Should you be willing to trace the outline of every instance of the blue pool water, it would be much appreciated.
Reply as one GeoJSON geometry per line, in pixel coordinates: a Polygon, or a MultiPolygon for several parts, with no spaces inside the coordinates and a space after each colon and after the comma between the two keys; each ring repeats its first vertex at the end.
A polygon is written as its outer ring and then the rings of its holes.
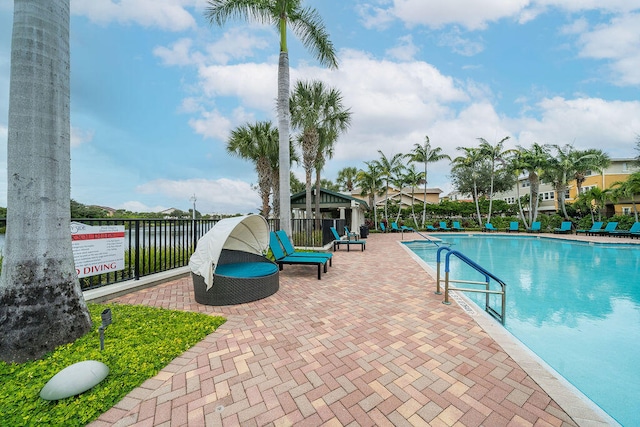
{"type": "MultiPolygon", "coordinates": [[[[444,235],[440,238],[451,244],[451,249],[460,252],[492,273],[507,284],[506,329],[510,332],[583,393],[624,426],[640,426],[640,246],[625,244],[593,244],[533,236],[444,235]]],[[[450,280],[484,280],[482,276],[451,256],[450,280]]],[[[433,244],[418,241],[405,244],[435,270],[436,266],[436,251],[433,244]]],[[[484,309],[484,295],[464,293],[484,309]]],[[[491,306],[500,309],[500,299],[492,297],[491,306]]],[[[444,279],[444,250],[441,254],[441,274],[444,279]]],[[[466,283],[451,286],[470,287],[466,283]]]]}

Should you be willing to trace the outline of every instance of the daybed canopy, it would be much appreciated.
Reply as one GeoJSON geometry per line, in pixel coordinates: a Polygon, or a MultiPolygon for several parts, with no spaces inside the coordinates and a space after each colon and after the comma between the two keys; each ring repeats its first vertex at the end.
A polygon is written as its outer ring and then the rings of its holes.
{"type": "Polygon", "coordinates": [[[189,265],[192,272],[203,277],[207,286],[207,291],[213,284],[213,278],[222,249],[235,250],[261,255],[265,253],[269,244],[269,228],[266,220],[261,215],[248,215],[239,217],[227,218],[220,221],[210,230],[198,240],[196,249],[190,258],[189,265]]]}

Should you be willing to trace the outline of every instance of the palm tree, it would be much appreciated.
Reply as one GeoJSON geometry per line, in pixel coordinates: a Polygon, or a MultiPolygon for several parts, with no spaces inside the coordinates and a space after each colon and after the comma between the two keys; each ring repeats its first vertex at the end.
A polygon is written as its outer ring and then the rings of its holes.
{"type": "Polygon", "coordinates": [[[427,187],[428,177],[427,173],[428,167],[428,163],[434,163],[446,159],[451,160],[450,156],[442,153],[442,149],[439,147],[431,148],[429,137],[426,134],[425,139],[425,143],[422,145],[415,143],[412,151],[409,155],[410,161],[424,164],[424,185],[423,204],[422,223],[422,227],[425,227],[426,217],[427,195],[427,187]]]}
{"type": "MultiPolygon", "coordinates": [[[[338,135],[346,130],[350,124],[351,112],[343,107],[341,92],[334,88],[328,88],[320,81],[307,82],[303,81],[298,81],[295,86],[290,100],[291,122],[293,127],[301,130],[298,140],[302,150],[302,160],[305,171],[306,185],[306,206],[307,218],[311,218],[311,179],[314,168],[318,171],[324,164],[324,153],[331,150],[338,135]]],[[[319,218],[319,212],[316,212],[315,216],[319,218]]]]}
{"type": "Polygon", "coordinates": [[[346,167],[338,171],[337,177],[336,181],[340,186],[342,190],[350,192],[353,191],[358,173],[358,169],[355,167],[346,167]]]}
{"type": "Polygon", "coordinates": [[[630,199],[633,206],[635,221],[637,222],[639,219],[638,208],[635,200],[637,195],[640,195],[640,172],[635,172],[629,176],[627,180],[622,182],[620,181],[613,183],[611,187],[618,194],[620,199],[630,199]]]}
{"type": "Polygon", "coordinates": [[[356,179],[357,184],[359,187],[362,196],[369,196],[369,205],[373,207],[374,215],[374,226],[377,231],[377,214],[376,195],[381,195],[384,193],[382,177],[378,163],[374,161],[364,162],[367,166],[367,170],[359,170],[356,179]]]}
{"type": "MultiPolygon", "coordinates": [[[[321,181],[321,173],[327,159],[333,158],[335,144],[340,134],[348,128],[351,122],[351,113],[349,109],[344,109],[341,92],[333,88],[327,91],[322,110],[322,126],[318,129],[319,133],[319,146],[315,162],[316,182],[316,194],[320,195],[321,181]]],[[[315,210],[317,218],[320,218],[320,197],[315,197],[315,210]]]]}
{"type": "Polygon", "coordinates": [[[489,200],[489,209],[487,218],[487,222],[490,222],[492,211],[492,202],[494,190],[494,181],[496,170],[496,162],[502,163],[503,167],[506,163],[506,158],[515,150],[503,150],[504,142],[511,138],[507,135],[494,146],[490,144],[483,138],[477,138],[481,143],[479,148],[482,155],[486,157],[491,163],[491,176],[489,200]]]}
{"type": "Polygon", "coordinates": [[[239,18],[249,21],[271,24],[278,30],[280,38],[278,73],[278,88],[277,105],[279,140],[279,160],[280,170],[279,177],[280,199],[280,227],[291,237],[290,180],[290,128],[289,93],[290,87],[288,50],[287,43],[287,30],[289,26],[294,33],[319,61],[322,65],[337,69],[337,57],[321,17],[316,9],[302,7],[302,0],[208,0],[209,5],[205,10],[205,15],[210,22],[222,26],[231,18],[239,18]]]}
{"type": "Polygon", "coordinates": [[[415,215],[414,204],[414,191],[416,187],[424,182],[426,176],[424,172],[417,172],[413,164],[407,168],[406,172],[403,177],[404,182],[411,187],[411,193],[412,203],[411,207],[412,211],[412,216],[416,227],[418,223],[415,215]]]}
{"type": "Polygon", "coordinates": [[[70,74],[69,31],[70,9],[69,0],[51,0],[46,2],[27,0],[15,0],[12,42],[8,132],[8,196],[7,225],[0,288],[0,359],[9,362],[23,362],[37,359],[58,346],[75,340],[90,330],[92,323],[75,270],[70,231],[70,74]]]}
{"type": "Polygon", "coordinates": [[[262,203],[262,215],[269,219],[270,209],[269,198],[273,187],[272,180],[273,160],[278,151],[278,130],[272,126],[272,122],[264,121],[253,124],[246,124],[237,128],[232,131],[226,147],[228,153],[253,162],[258,176],[258,187],[262,203]]]}
{"type": "Polygon", "coordinates": [[[517,155],[520,169],[528,173],[528,179],[530,187],[529,202],[530,200],[529,215],[528,221],[530,225],[537,219],[539,200],[539,196],[540,176],[548,165],[549,155],[546,146],[537,143],[533,143],[532,147],[528,149],[518,146],[519,153],[517,155]]]}
{"type": "Polygon", "coordinates": [[[380,150],[377,150],[381,157],[375,161],[381,177],[385,180],[385,219],[388,220],[388,194],[390,182],[398,175],[401,173],[404,167],[402,160],[406,155],[399,153],[394,155],[390,158],[386,157],[384,153],[380,150]]]}
{"type": "Polygon", "coordinates": [[[580,194],[583,182],[585,181],[587,172],[590,170],[594,170],[602,173],[604,169],[610,165],[611,161],[608,155],[599,149],[588,149],[586,150],[579,151],[574,154],[576,158],[574,179],[576,180],[577,194],[580,194]]]}
{"type": "Polygon", "coordinates": [[[471,171],[471,174],[473,182],[473,197],[475,204],[477,217],[479,225],[482,227],[482,220],[479,207],[477,184],[478,177],[477,173],[484,158],[479,148],[471,147],[457,147],[457,150],[464,151],[465,155],[457,157],[452,161],[453,169],[465,169],[471,171]]]}

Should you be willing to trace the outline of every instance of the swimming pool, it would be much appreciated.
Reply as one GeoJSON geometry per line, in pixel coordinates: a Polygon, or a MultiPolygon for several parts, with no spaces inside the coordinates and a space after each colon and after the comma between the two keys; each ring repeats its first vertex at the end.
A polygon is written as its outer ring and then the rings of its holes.
{"type": "MultiPolygon", "coordinates": [[[[506,329],[612,417],[625,426],[640,425],[640,246],[634,245],[579,242],[534,236],[443,235],[441,239],[451,244],[451,248],[462,253],[507,283],[506,329]]],[[[433,244],[418,241],[404,243],[430,266],[436,269],[436,251],[433,244]]],[[[450,279],[479,280],[481,275],[452,257],[450,279]]],[[[464,293],[470,299],[478,302],[483,309],[484,295],[464,293]]],[[[491,306],[499,306],[497,299],[491,306]]],[[[444,273],[444,262],[440,269],[444,273]]]]}

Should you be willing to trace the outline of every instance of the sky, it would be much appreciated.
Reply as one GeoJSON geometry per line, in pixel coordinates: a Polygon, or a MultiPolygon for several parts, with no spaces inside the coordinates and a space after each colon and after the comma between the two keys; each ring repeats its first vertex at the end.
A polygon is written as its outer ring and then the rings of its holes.
{"type": "MultiPolygon", "coordinates": [[[[319,11],[338,55],[339,69],[326,69],[289,33],[288,37],[291,85],[300,80],[321,80],[342,93],[344,105],[352,111],[352,125],[340,138],[321,176],[335,181],[339,170],[346,167],[366,168],[365,162],[400,153],[408,153],[428,136],[432,145],[454,158],[463,154],[456,148],[477,146],[480,137],[494,144],[509,135],[505,148],[531,147],[532,143],[570,145],[577,149],[600,148],[613,158],[636,157],[635,141],[640,133],[640,0],[349,0],[305,0],[304,5],[319,11]]],[[[204,19],[206,0],[71,0],[71,197],[80,203],[141,212],[157,212],[170,208],[190,210],[195,195],[197,210],[204,214],[257,212],[260,205],[253,163],[228,155],[226,145],[230,132],[240,126],[270,119],[276,127],[278,36],[274,28],[235,20],[220,28],[204,19]]],[[[0,206],[7,206],[6,150],[13,1],[0,0],[0,151],[0,206]]],[[[428,186],[443,189],[442,196],[452,190],[448,160],[429,165],[428,186]]],[[[304,182],[303,168],[293,165],[294,174],[304,182]]]]}

